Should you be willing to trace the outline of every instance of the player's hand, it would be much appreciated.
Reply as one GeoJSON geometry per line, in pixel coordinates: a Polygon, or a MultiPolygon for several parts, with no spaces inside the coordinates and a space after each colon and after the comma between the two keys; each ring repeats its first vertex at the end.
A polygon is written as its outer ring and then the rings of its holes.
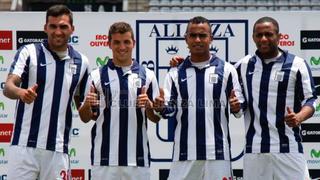
{"type": "Polygon", "coordinates": [[[232,89],[229,97],[230,111],[233,113],[238,113],[240,111],[241,107],[241,105],[238,99],[235,94],[235,91],[233,90],[232,89]]]}
{"type": "Polygon", "coordinates": [[[301,124],[302,120],[299,115],[294,112],[289,108],[291,107],[287,107],[287,116],[286,114],[284,120],[286,124],[290,127],[297,127],[301,124]]]}
{"type": "Polygon", "coordinates": [[[137,99],[137,106],[140,108],[151,108],[153,107],[153,103],[150,100],[147,94],[147,89],[144,85],[141,89],[141,93],[139,95],[137,99]]]}
{"type": "Polygon", "coordinates": [[[19,92],[19,97],[21,100],[22,101],[25,103],[30,104],[34,101],[37,96],[36,89],[37,91],[38,85],[36,84],[32,85],[34,86],[27,88],[29,89],[21,89],[20,94],[19,92]]]}
{"type": "Polygon", "coordinates": [[[171,59],[169,64],[170,64],[171,67],[177,67],[178,66],[183,62],[184,58],[180,56],[173,56],[175,57],[171,57],[173,58],[171,59]]]}
{"type": "Polygon", "coordinates": [[[90,91],[87,95],[85,99],[85,103],[88,103],[90,105],[92,112],[92,114],[93,116],[97,116],[97,112],[96,109],[99,108],[100,101],[99,101],[97,92],[96,88],[92,85],[90,87],[90,91]]]}
{"type": "Polygon", "coordinates": [[[155,111],[160,112],[163,110],[164,106],[164,92],[163,88],[160,88],[159,91],[160,91],[160,95],[159,96],[155,98],[155,100],[153,104],[154,108],[155,111]]]}

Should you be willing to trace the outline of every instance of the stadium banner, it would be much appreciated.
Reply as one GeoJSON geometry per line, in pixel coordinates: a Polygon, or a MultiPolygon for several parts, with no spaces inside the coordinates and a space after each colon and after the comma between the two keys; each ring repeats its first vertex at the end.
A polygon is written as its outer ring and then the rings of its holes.
{"type": "MultiPolygon", "coordinates": [[[[69,41],[75,48],[86,55],[89,59],[92,69],[102,66],[113,56],[108,46],[108,27],[116,21],[126,21],[132,25],[135,35],[136,44],[133,55],[139,62],[154,71],[159,81],[160,86],[162,86],[164,77],[169,68],[169,61],[173,55],[188,56],[187,46],[184,40],[184,35],[188,20],[193,17],[200,15],[209,19],[212,26],[212,32],[214,39],[210,47],[210,51],[226,61],[233,63],[248,54],[253,54],[256,48],[252,38],[252,28],[255,21],[262,16],[266,16],[266,12],[251,12],[175,13],[151,13],[141,12],[137,13],[75,12],[74,17],[75,30],[69,41]]],[[[2,92],[5,85],[6,77],[15,54],[18,48],[25,44],[41,41],[47,37],[43,30],[45,22],[45,12],[0,12],[0,126],[0,179],[6,179],[8,160],[8,149],[13,130],[15,106],[16,102],[5,97],[2,92]]],[[[280,47],[305,59],[310,66],[314,77],[318,98],[320,94],[320,25],[318,21],[320,17],[319,12],[268,12],[268,15],[278,20],[280,27],[281,39],[279,43],[280,47]]],[[[174,134],[174,126],[170,121],[162,119],[157,125],[148,121],[148,133],[151,152],[151,180],[165,180],[168,174],[172,157],[172,142],[174,134]]],[[[73,179],[84,180],[90,178],[90,151],[91,147],[90,132],[93,122],[85,124],[81,122],[75,106],[73,105],[74,119],[71,132],[71,141],[69,149],[73,179]]],[[[315,115],[303,124],[301,136],[304,140],[305,156],[307,160],[312,178],[314,179],[320,176],[320,145],[318,136],[320,135],[320,100],[318,99],[315,115]]],[[[244,144],[244,123],[242,118],[236,119],[231,116],[230,125],[231,140],[232,164],[234,171],[234,179],[242,179],[242,160],[244,144]]]]}

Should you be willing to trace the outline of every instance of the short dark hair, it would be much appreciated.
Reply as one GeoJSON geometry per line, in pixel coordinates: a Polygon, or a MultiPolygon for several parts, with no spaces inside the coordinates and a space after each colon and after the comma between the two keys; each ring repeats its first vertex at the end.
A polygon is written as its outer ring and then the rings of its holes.
{"type": "Polygon", "coordinates": [[[58,5],[54,5],[49,8],[46,13],[46,24],[48,21],[49,16],[56,17],[60,16],[65,15],[69,16],[70,24],[73,25],[73,15],[71,10],[65,5],[60,4],[58,5]]]}
{"type": "Polygon", "coordinates": [[[253,33],[255,32],[255,28],[257,24],[266,23],[264,22],[269,22],[273,24],[276,28],[276,33],[279,33],[279,25],[277,21],[273,18],[265,16],[266,17],[263,17],[261,18],[256,21],[253,27],[253,33]]]}
{"type": "Polygon", "coordinates": [[[208,24],[208,25],[210,29],[210,33],[212,32],[211,27],[209,20],[201,16],[198,16],[191,18],[188,23],[186,30],[185,34],[186,33],[188,32],[189,25],[192,24],[199,24],[201,23],[208,24]]]}
{"type": "Polygon", "coordinates": [[[131,24],[129,24],[125,22],[117,22],[113,24],[112,24],[110,28],[109,29],[108,36],[108,40],[110,43],[112,39],[111,35],[117,33],[123,34],[127,32],[130,32],[131,34],[132,40],[134,40],[134,34],[132,29],[130,25],[131,24]]]}

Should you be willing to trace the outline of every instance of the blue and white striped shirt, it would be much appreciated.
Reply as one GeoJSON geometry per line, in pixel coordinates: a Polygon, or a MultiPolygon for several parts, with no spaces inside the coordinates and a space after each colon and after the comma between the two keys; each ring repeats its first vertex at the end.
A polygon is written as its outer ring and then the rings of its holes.
{"type": "Polygon", "coordinates": [[[286,112],[286,108],[289,107],[295,112],[299,112],[302,106],[308,105],[315,108],[316,95],[313,80],[310,69],[304,60],[296,56],[285,51],[281,50],[282,54],[276,61],[266,64],[256,55],[249,55],[240,60],[236,65],[239,76],[242,82],[246,99],[247,108],[245,112],[246,144],[245,153],[281,153],[296,152],[303,153],[299,127],[291,128],[285,124],[284,119],[286,112]]]}
{"type": "Polygon", "coordinates": [[[212,55],[208,65],[200,69],[192,65],[189,56],[181,65],[176,68],[172,68],[167,74],[164,85],[165,99],[167,105],[162,114],[165,118],[174,117],[169,119],[175,119],[177,125],[175,131],[173,161],[194,160],[230,160],[230,148],[229,119],[229,97],[232,89],[234,89],[237,97],[243,102],[242,94],[236,70],[232,65],[212,55]]]}
{"type": "Polygon", "coordinates": [[[17,145],[44,149],[54,151],[68,153],[68,147],[70,131],[72,123],[72,117],[71,102],[78,87],[80,93],[84,94],[86,82],[88,78],[88,69],[89,65],[88,60],[85,56],[76,51],[70,46],[68,46],[68,52],[70,59],[62,60],[53,52],[49,50],[47,42],[42,43],[30,44],[20,48],[15,57],[9,73],[17,75],[22,79],[21,88],[27,88],[38,83],[37,94],[38,94],[34,102],[30,104],[26,104],[19,100],[17,101],[14,132],[12,140],[12,145],[17,145]]]}
{"type": "Polygon", "coordinates": [[[92,129],[92,138],[91,161],[92,165],[107,166],[134,166],[149,167],[150,162],[149,160],[150,154],[147,133],[147,120],[144,107],[143,109],[136,107],[137,98],[141,91],[141,87],[146,86],[149,99],[153,100],[155,97],[159,95],[159,87],[154,73],[150,70],[140,65],[134,60],[130,70],[124,73],[122,67],[116,67],[110,59],[107,64],[101,68],[92,71],[91,75],[92,81],[98,92],[100,99],[99,115],[92,129]]]}

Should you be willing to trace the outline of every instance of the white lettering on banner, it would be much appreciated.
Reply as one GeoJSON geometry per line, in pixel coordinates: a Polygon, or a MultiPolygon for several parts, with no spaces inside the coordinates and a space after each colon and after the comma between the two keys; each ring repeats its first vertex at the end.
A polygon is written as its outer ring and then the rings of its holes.
{"type": "Polygon", "coordinates": [[[11,131],[0,131],[0,136],[11,136],[11,131]]]}
{"type": "MultiPolygon", "coordinates": [[[[185,30],[182,30],[181,27],[182,24],[165,24],[167,23],[159,25],[155,24],[154,23],[153,27],[150,32],[149,37],[154,37],[152,36],[161,37],[183,37],[185,30]],[[158,30],[160,29],[163,29],[163,31],[158,30]],[[162,26],[161,28],[158,26],[162,26]]],[[[213,37],[234,37],[235,35],[232,29],[231,24],[225,24],[227,25],[214,23],[212,24],[211,25],[213,37]]]]}
{"type": "Polygon", "coordinates": [[[10,38],[0,38],[0,43],[10,43],[10,38]]]}

